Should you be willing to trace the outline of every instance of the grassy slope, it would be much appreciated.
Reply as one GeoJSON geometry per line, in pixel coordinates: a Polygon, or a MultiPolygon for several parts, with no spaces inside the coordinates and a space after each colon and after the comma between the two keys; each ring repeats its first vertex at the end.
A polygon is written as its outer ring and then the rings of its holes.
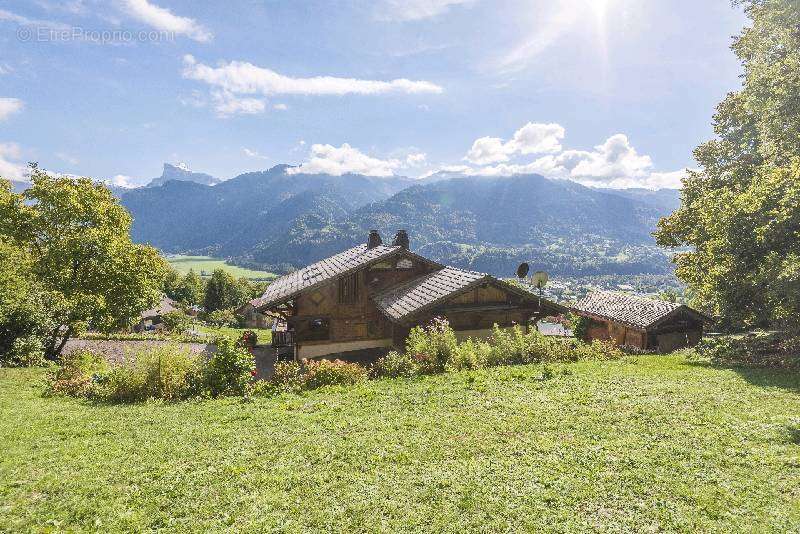
{"type": "Polygon", "coordinates": [[[541,368],[530,366],[445,375],[412,381],[377,381],[352,390],[331,389],[274,399],[197,401],[170,405],[96,406],[77,400],[40,397],[39,371],[0,370],[0,441],[6,450],[0,457],[0,530],[27,530],[54,522],[61,529],[135,530],[163,527],[172,529],[391,530],[581,530],[614,526],[626,530],[661,529],[796,530],[800,525],[800,380],[771,371],[736,372],[689,365],[680,356],[644,357],[626,362],[586,363],[553,366],[560,375],[540,381],[541,368]]]}
{"type": "Polygon", "coordinates": [[[273,279],[277,276],[271,272],[253,270],[227,264],[224,260],[203,256],[187,256],[178,255],[167,258],[171,266],[179,272],[184,274],[192,270],[199,274],[210,276],[215,269],[221,268],[238,278],[243,277],[250,279],[265,280],[273,279]]]}

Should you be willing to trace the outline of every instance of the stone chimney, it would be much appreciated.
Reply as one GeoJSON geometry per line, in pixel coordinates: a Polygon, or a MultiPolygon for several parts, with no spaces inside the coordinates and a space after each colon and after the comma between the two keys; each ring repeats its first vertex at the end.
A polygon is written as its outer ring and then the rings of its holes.
{"type": "Polygon", "coordinates": [[[395,246],[400,246],[405,249],[409,251],[410,243],[408,234],[406,230],[400,229],[397,233],[392,244],[395,246]]]}
{"type": "Polygon", "coordinates": [[[380,235],[377,230],[371,230],[368,237],[367,248],[370,249],[376,248],[378,246],[382,245],[382,240],[380,235]]]}

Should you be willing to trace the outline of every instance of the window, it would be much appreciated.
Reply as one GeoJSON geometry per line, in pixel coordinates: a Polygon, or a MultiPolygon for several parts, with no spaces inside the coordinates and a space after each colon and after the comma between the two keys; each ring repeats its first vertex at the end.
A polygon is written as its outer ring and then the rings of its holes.
{"type": "Polygon", "coordinates": [[[355,304],[358,300],[358,272],[343,278],[339,279],[338,298],[339,304],[355,304]]]}

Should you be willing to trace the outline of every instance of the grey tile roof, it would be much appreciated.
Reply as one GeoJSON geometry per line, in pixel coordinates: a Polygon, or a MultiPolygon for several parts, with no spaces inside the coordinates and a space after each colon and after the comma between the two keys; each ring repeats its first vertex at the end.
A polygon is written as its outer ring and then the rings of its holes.
{"type": "Polygon", "coordinates": [[[362,244],[293,272],[277,279],[268,286],[261,298],[251,301],[254,306],[261,307],[279,304],[293,297],[300,292],[306,290],[353,271],[373,262],[389,256],[402,249],[398,246],[388,246],[380,245],[369,250],[366,244],[362,244]]]}
{"type": "Polygon", "coordinates": [[[446,267],[438,271],[412,280],[391,288],[372,297],[378,308],[389,318],[398,321],[438,302],[454,293],[490,276],[483,273],[462,270],[452,267],[446,267]]]}
{"type": "Polygon", "coordinates": [[[148,318],[162,316],[166,314],[177,310],[176,303],[171,298],[164,296],[156,307],[142,312],[140,317],[143,319],[148,318]]]}
{"type": "Polygon", "coordinates": [[[615,321],[639,328],[646,329],[669,315],[677,309],[683,307],[696,314],[700,314],[683,305],[660,300],[651,299],[619,292],[609,291],[601,291],[590,294],[575,305],[575,310],[615,321]]]}

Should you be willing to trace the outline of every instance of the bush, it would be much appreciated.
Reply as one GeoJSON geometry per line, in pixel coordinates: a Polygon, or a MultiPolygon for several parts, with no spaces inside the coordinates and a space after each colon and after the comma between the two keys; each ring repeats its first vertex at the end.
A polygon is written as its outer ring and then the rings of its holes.
{"type": "Polygon", "coordinates": [[[416,327],[412,329],[406,341],[406,352],[411,355],[422,374],[430,374],[443,372],[447,364],[452,358],[458,344],[455,333],[445,318],[435,318],[425,327],[416,327]]]}
{"type": "Polygon", "coordinates": [[[103,356],[86,351],[77,351],[62,358],[60,367],[49,375],[50,392],[78,397],[115,402],[136,402],[151,399],[177,400],[187,398],[198,393],[199,389],[198,377],[202,362],[202,357],[174,347],[167,346],[141,351],[133,354],[122,362],[115,365],[109,365],[103,356]]]}
{"type": "Polygon", "coordinates": [[[199,385],[197,378],[201,367],[201,357],[188,351],[166,346],[135,353],[121,364],[112,366],[109,373],[98,377],[97,397],[114,402],[136,402],[151,399],[178,400],[187,398],[198,393],[199,385]]]}
{"type": "Polygon", "coordinates": [[[191,327],[192,319],[182,311],[177,310],[166,313],[162,317],[162,321],[166,330],[171,333],[176,334],[182,334],[188,331],[191,327]]]}
{"type": "Polygon", "coordinates": [[[299,392],[304,388],[305,382],[305,378],[303,368],[299,363],[292,361],[288,362],[276,362],[274,372],[271,382],[275,384],[280,392],[299,392]]]}
{"type": "Polygon", "coordinates": [[[741,336],[704,337],[694,350],[694,359],[702,359],[717,365],[753,367],[772,367],[796,370],[800,368],[800,338],[779,332],[756,332],[741,336]]]}
{"type": "Polygon", "coordinates": [[[85,350],[78,350],[61,356],[58,367],[48,372],[47,377],[48,388],[45,393],[67,395],[77,397],[91,398],[98,395],[98,384],[111,368],[104,356],[85,350]]]}
{"type": "Polygon", "coordinates": [[[221,336],[215,340],[216,349],[204,367],[203,378],[203,386],[206,392],[212,396],[231,395],[241,395],[245,393],[248,385],[255,375],[255,363],[253,355],[246,349],[231,339],[221,336]]]}
{"type": "Polygon", "coordinates": [[[44,349],[40,338],[36,336],[31,335],[14,339],[9,350],[5,353],[0,355],[0,367],[40,367],[45,365],[44,349]]]}
{"type": "Polygon", "coordinates": [[[356,363],[351,363],[340,360],[307,360],[303,362],[304,378],[304,389],[312,389],[332,385],[353,385],[359,382],[366,380],[368,373],[364,367],[356,363]]]}
{"type": "Polygon", "coordinates": [[[238,325],[236,317],[233,311],[229,309],[222,309],[213,311],[207,314],[206,319],[211,325],[219,328],[224,327],[234,327],[238,325]]]}
{"type": "Polygon", "coordinates": [[[409,378],[418,374],[419,370],[416,362],[413,357],[406,353],[400,353],[395,351],[391,351],[385,356],[374,362],[370,369],[370,376],[374,378],[409,378]]]}
{"type": "Polygon", "coordinates": [[[487,366],[492,348],[487,342],[469,339],[464,342],[457,345],[451,357],[446,366],[447,371],[472,370],[482,368],[487,366]]]}
{"type": "Polygon", "coordinates": [[[257,333],[251,330],[245,330],[241,335],[238,341],[240,345],[246,348],[251,349],[255,347],[258,343],[258,337],[257,333]]]}

